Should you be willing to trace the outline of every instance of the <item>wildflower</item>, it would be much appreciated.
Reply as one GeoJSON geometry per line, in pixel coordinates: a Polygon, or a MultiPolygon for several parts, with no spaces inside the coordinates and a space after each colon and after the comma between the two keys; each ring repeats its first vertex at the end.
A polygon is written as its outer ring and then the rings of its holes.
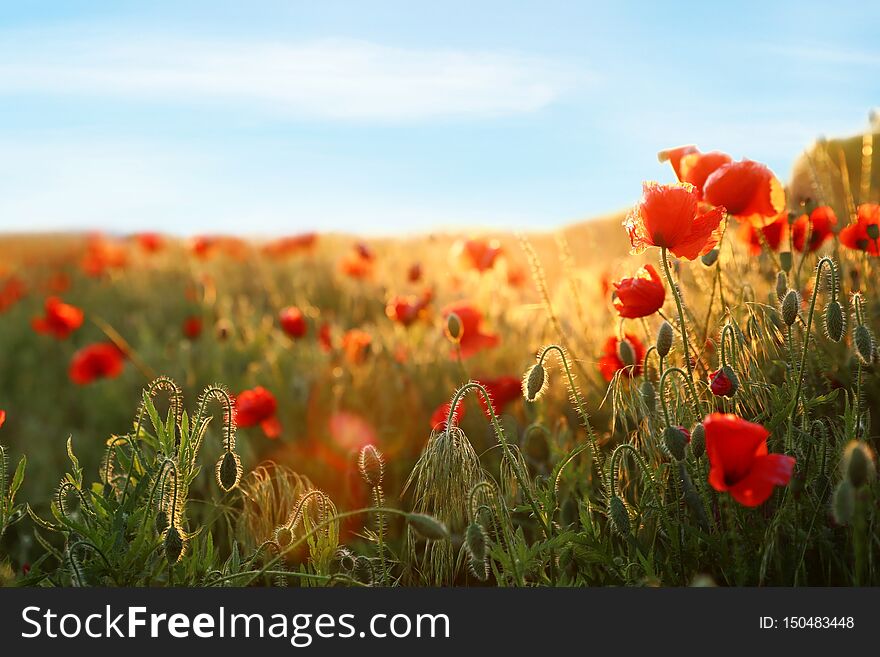
{"type": "Polygon", "coordinates": [[[769,498],[775,486],[783,486],[789,484],[795,463],[795,458],[780,454],[769,454],[766,443],[769,433],[762,425],[749,422],[735,415],[715,413],[706,417],[704,421],[706,448],[710,464],[709,482],[715,490],[729,492],[734,499],[742,505],[752,507],[760,505],[769,498]]]}
{"type": "Polygon", "coordinates": [[[184,320],[183,327],[183,332],[186,338],[191,340],[195,340],[199,338],[202,332],[203,324],[201,317],[197,316],[189,316],[184,320]]]}
{"type": "Polygon", "coordinates": [[[84,314],[80,308],[64,303],[58,297],[49,297],[44,303],[44,316],[32,319],[32,328],[38,333],[48,333],[58,339],[65,339],[83,324],[84,314]]]}
{"type": "Polygon", "coordinates": [[[74,354],[69,367],[69,378],[78,385],[85,385],[103,378],[111,379],[120,375],[124,368],[124,362],[123,355],[116,345],[109,343],[96,343],[82,348],[74,354]]]}
{"type": "Polygon", "coordinates": [[[0,312],[4,312],[13,306],[26,295],[26,289],[24,283],[17,276],[9,276],[0,287],[0,312]]]}
{"type": "Polygon", "coordinates": [[[0,427],[2,427],[6,420],[7,414],[5,410],[4,409],[0,409],[0,427]]]}
{"type": "Polygon", "coordinates": [[[407,278],[408,282],[412,283],[416,283],[420,281],[422,277],[422,268],[420,263],[414,263],[407,269],[407,278]]]}
{"type": "Polygon", "coordinates": [[[343,335],[342,343],[342,347],[346,360],[351,364],[357,365],[363,363],[366,358],[367,354],[372,342],[372,336],[367,332],[356,328],[348,331],[343,335]]]}
{"type": "Polygon", "coordinates": [[[787,212],[783,211],[775,220],[765,226],[757,226],[751,222],[745,222],[741,223],[738,234],[742,242],[746,244],[753,255],[758,255],[762,252],[765,243],[771,251],[777,252],[784,240],[788,229],[788,219],[787,212]]]}
{"type": "Polygon", "coordinates": [[[774,222],[785,207],[785,194],[783,186],[769,168],[762,164],[746,159],[738,162],[732,162],[722,166],[713,172],[707,179],[703,188],[704,200],[718,207],[723,207],[729,215],[744,221],[750,221],[759,227],[774,222]]]}
{"type": "Polygon", "coordinates": [[[717,151],[702,154],[695,146],[686,146],[662,151],[658,154],[658,159],[662,162],[669,161],[680,182],[692,184],[697,191],[698,195],[702,196],[702,191],[707,178],[716,170],[722,166],[730,163],[733,159],[727,154],[717,151]]]}
{"type": "Polygon", "coordinates": [[[281,238],[267,244],[262,249],[263,253],[272,257],[279,258],[289,256],[294,254],[311,250],[317,242],[317,234],[313,232],[300,234],[281,238]]]}
{"type": "Polygon", "coordinates": [[[808,215],[804,214],[797,218],[791,226],[792,234],[792,244],[795,250],[802,252],[806,251],[814,252],[824,244],[833,234],[833,228],[837,223],[837,218],[832,208],[828,206],[821,206],[816,208],[808,215]],[[805,243],[809,234],[809,244],[805,243]]]}
{"type": "Polygon", "coordinates": [[[84,273],[92,277],[98,277],[110,270],[123,268],[126,264],[128,258],[125,249],[118,244],[109,241],[98,234],[90,238],[84,255],[80,262],[80,266],[84,273]]]}
{"type": "Polygon", "coordinates": [[[359,279],[369,278],[372,274],[375,256],[367,244],[358,241],[353,247],[352,251],[347,254],[340,262],[340,270],[346,275],[352,278],[359,279]]]}
{"type": "Polygon", "coordinates": [[[871,255],[880,256],[880,240],[878,240],[878,232],[880,232],[880,204],[863,204],[858,207],[857,221],[843,228],[840,233],[840,242],[849,249],[864,251],[871,255]]]}
{"type": "MultiPolygon", "coordinates": [[[[449,318],[453,313],[458,317],[461,327],[461,335],[458,345],[462,358],[466,359],[478,353],[482,350],[496,347],[500,342],[499,336],[485,332],[482,326],[483,322],[483,314],[469,301],[459,301],[445,307],[442,312],[444,319],[449,318]]],[[[457,351],[453,350],[451,354],[451,358],[456,358],[457,351]]]]}
{"type": "Polygon", "coordinates": [[[164,245],[164,239],[160,234],[152,232],[134,234],[134,239],[143,251],[149,253],[155,253],[161,250],[164,245]]]}
{"type": "MultiPolygon", "coordinates": [[[[479,380],[488,393],[496,414],[500,414],[504,408],[521,396],[521,378],[510,376],[502,376],[494,379],[483,379],[479,380]]],[[[481,394],[478,399],[483,411],[488,419],[490,416],[489,407],[481,394]]]]}
{"type": "Polygon", "coordinates": [[[389,319],[396,321],[404,326],[409,326],[419,319],[423,314],[428,302],[428,297],[420,297],[413,295],[406,296],[396,296],[391,298],[386,306],[386,314],[389,319]]]}
{"type": "Polygon", "coordinates": [[[699,196],[694,186],[684,183],[665,185],[654,183],[643,183],[643,200],[629,214],[624,223],[630,238],[633,254],[637,254],[652,246],[666,248],[679,257],[692,260],[712,249],[718,241],[716,232],[723,215],[723,208],[717,207],[701,214],[698,206],[699,196]]]}
{"type": "Polygon", "coordinates": [[[284,333],[290,337],[296,339],[304,337],[307,331],[307,324],[303,314],[296,306],[289,306],[282,309],[279,314],[279,323],[284,333]]]}
{"type": "Polygon", "coordinates": [[[235,397],[235,408],[236,420],[239,426],[244,427],[260,426],[267,438],[274,439],[280,436],[282,427],[276,416],[277,402],[273,394],[260,385],[252,389],[244,390],[235,397]]]}
{"type": "Polygon", "coordinates": [[[496,239],[474,238],[475,239],[459,240],[453,247],[453,252],[455,256],[464,267],[476,270],[482,273],[492,268],[502,252],[500,242],[496,239]]]}
{"type": "Polygon", "coordinates": [[[620,316],[626,318],[639,318],[651,315],[661,308],[665,300],[665,290],[659,275],[653,266],[649,264],[638,270],[634,276],[624,278],[614,283],[615,291],[613,297],[613,305],[620,316]]]}
{"type": "Polygon", "coordinates": [[[325,321],[320,327],[318,331],[318,344],[322,351],[328,353],[333,350],[332,333],[331,325],[325,321]]]}
{"type": "Polygon", "coordinates": [[[624,376],[631,377],[640,375],[642,370],[642,362],[644,358],[645,348],[638,338],[631,334],[627,333],[623,341],[614,336],[608,338],[603,348],[603,354],[599,360],[599,368],[605,380],[610,382],[618,371],[622,370],[624,376]],[[624,362],[620,353],[620,345],[624,341],[632,354],[630,362],[624,362]]]}
{"type": "Polygon", "coordinates": [[[738,378],[734,370],[729,365],[725,365],[711,374],[709,378],[711,392],[716,396],[731,397],[736,393],[739,385],[738,378]]]}

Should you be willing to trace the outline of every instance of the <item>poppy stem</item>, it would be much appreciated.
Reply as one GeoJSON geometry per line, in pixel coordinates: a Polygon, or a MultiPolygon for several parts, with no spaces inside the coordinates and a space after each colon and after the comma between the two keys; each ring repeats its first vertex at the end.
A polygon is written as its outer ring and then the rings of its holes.
{"type": "Polygon", "coordinates": [[[692,387],[693,385],[693,368],[690,357],[689,343],[687,333],[684,311],[679,289],[672,277],[668,262],[668,256],[666,247],[661,247],[661,263],[666,277],[676,303],[679,318],[685,364],[687,369],[688,379],[692,387]]]}

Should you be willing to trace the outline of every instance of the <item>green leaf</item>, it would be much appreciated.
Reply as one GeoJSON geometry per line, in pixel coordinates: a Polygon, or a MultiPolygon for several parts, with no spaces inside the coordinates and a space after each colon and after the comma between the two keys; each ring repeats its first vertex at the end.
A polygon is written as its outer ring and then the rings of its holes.
{"type": "Polygon", "coordinates": [[[25,474],[27,459],[25,455],[23,455],[18,464],[14,475],[12,481],[9,492],[8,499],[10,506],[13,502],[16,494],[23,482],[25,474]]]}

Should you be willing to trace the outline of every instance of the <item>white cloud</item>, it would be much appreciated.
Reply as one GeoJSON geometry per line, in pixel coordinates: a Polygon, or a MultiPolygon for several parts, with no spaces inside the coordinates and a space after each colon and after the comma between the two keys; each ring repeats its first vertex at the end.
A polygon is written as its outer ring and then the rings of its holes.
{"type": "Polygon", "coordinates": [[[67,30],[0,32],[0,94],[30,92],[144,99],[168,103],[227,103],[290,115],[342,120],[407,120],[454,116],[494,116],[536,111],[550,104],[583,77],[549,60],[522,55],[476,51],[402,49],[363,41],[330,39],[296,42],[203,40],[118,33],[67,30]]]}

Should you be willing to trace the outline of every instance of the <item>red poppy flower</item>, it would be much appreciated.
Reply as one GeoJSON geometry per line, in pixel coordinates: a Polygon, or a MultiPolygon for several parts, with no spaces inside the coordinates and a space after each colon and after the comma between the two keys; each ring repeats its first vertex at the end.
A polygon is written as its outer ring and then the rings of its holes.
{"type": "Polygon", "coordinates": [[[75,353],[71,361],[69,369],[69,378],[78,385],[85,385],[103,378],[111,379],[120,375],[124,368],[124,360],[122,352],[113,343],[96,343],[82,348],[75,353]]]}
{"type": "Polygon", "coordinates": [[[510,287],[515,288],[521,288],[526,282],[526,273],[523,267],[513,265],[509,265],[507,271],[507,282],[510,287]]]}
{"type": "Polygon", "coordinates": [[[44,317],[37,317],[32,320],[32,328],[38,333],[48,333],[59,339],[65,339],[83,324],[84,314],[82,310],[72,305],[64,303],[57,297],[50,297],[45,300],[44,317]]]}
{"type": "Polygon", "coordinates": [[[285,334],[292,338],[297,339],[304,337],[307,331],[307,324],[303,314],[296,306],[289,306],[282,309],[279,314],[279,322],[281,327],[285,334]]]}
{"type": "MultiPolygon", "coordinates": [[[[522,397],[522,377],[502,376],[494,379],[485,379],[479,380],[489,394],[496,414],[502,413],[505,407],[511,403],[522,397]]],[[[478,400],[484,413],[487,418],[491,418],[488,405],[480,393],[478,400]]]]}
{"type": "Polygon", "coordinates": [[[783,186],[769,168],[762,164],[749,160],[743,160],[724,165],[714,171],[706,181],[703,190],[703,197],[708,203],[725,209],[728,214],[738,219],[751,221],[760,227],[774,221],[785,208],[785,194],[783,186]]]}
{"type": "Polygon", "coordinates": [[[758,255],[762,252],[763,246],[759,231],[763,233],[764,239],[771,250],[775,252],[779,251],[780,247],[784,240],[788,227],[788,219],[787,212],[783,211],[777,218],[777,219],[768,225],[760,227],[748,221],[742,222],[739,229],[739,237],[749,248],[751,254],[758,255]]]}
{"type": "Polygon", "coordinates": [[[718,396],[730,396],[733,389],[733,383],[727,375],[723,368],[721,368],[710,374],[710,388],[713,395],[718,396]]]}
{"type": "MultiPolygon", "coordinates": [[[[430,420],[431,430],[437,430],[445,427],[449,415],[449,411],[452,401],[450,400],[437,407],[433,413],[430,420]]],[[[461,420],[464,416],[466,407],[462,400],[460,400],[453,416],[455,424],[459,424],[461,420]]]]}
{"type": "Polygon", "coordinates": [[[422,277],[422,268],[420,263],[414,263],[407,269],[407,280],[411,283],[415,283],[420,281],[422,277]]]}
{"type": "Polygon", "coordinates": [[[806,239],[809,233],[809,244],[805,246],[809,252],[814,252],[833,235],[833,228],[837,223],[837,218],[832,208],[828,206],[821,206],[814,209],[810,215],[803,214],[792,224],[792,240],[794,249],[800,252],[804,252],[806,239]]]}
{"type": "Polygon", "coordinates": [[[421,317],[424,313],[429,297],[418,297],[414,295],[407,296],[396,296],[391,298],[386,306],[386,314],[388,318],[405,326],[409,326],[421,317]]]}
{"type": "Polygon", "coordinates": [[[159,233],[146,232],[134,235],[135,239],[142,250],[149,253],[155,253],[162,249],[164,245],[164,239],[159,233]]]}
{"type": "Polygon", "coordinates": [[[880,241],[876,236],[880,230],[880,204],[863,204],[858,207],[857,221],[843,228],[840,233],[840,242],[850,249],[864,251],[875,256],[880,255],[880,241]]]}
{"type": "Polygon", "coordinates": [[[260,385],[252,389],[242,391],[235,399],[235,406],[236,420],[239,426],[248,427],[259,425],[267,438],[274,439],[279,437],[281,433],[281,426],[276,416],[277,402],[273,394],[260,385]]]}
{"type": "Polygon", "coordinates": [[[659,152],[658,157],[661,162],[669,161],[673,168],[679,181],[691,184],[696,188],[698,196],[702,197],[703,187],[708,177],[716,170],[722,166],[730,163],[732,159],[729,155],[716,151],[702,154],[695,146],[685,146],[659,152]]]}
{"type": "Polygon", "coordinates": [[[665,299],[665,290],[659,275],[652,265],[648,264],[638,270],[634,276],[624,278],[614,284],[613,305],[620,316],[626,318],[637,318],[646,317],[653,314],[663,306],[665,299]]]}
{"type": "Polygon", "coordinates": [[[358,245],[362,248],[357,247],[340,261],[340,271],[344,274],[352,278],[359,279],[364,279],[371,276],[373,269],[373,258],[372,253],[367,257],[364,252],[369,253],[364,245],[358,245]]]}
{"type": "Polygon", "coordinates": [[[125,268],[128,257],[126,250],[120,245],[110,241],[99,235],[90,238],[84,255],[80,263],[81,270],[91,277],[99,277],[109,270],[125,268]]]}
{"type": "MultiPolygon", "coordinates": [[[[463,359],[469,358],[483,350],[496,347],[500,342],[499,336],[482,331],[483,315],[470,301],[459,301],[446,306],[441,313],[445,321],[451,313],[455,313],[461,321],[462,333],[458,346],[463,359]]],[[[453,349],[450,356],[453,359],[457,358],[457,350],[453,349]]]]}
{"type": "Polygon", "coordinates": [[[186,338],[191,340],[195,340],[199,338],[202,332],[203,324],[201,317],[195,316],[190,316],[185,319],[183,325],[183,332],[186,338]]]}
{"type": "Polygon", "coordinates": [[[212,236],[200,235],[192,238],[190,242],[190,248],[194,255],[202,260],[212,255],[218,245],[219,241],[218,238],[212,236]]]}
{"type": "Polygon", "coordinates": [[[712,249],[718,241],[717,230],[723,214],[722,208],[714,208],[702,214],[698,206],[699,196],[694,186],[684,183],[665,185],[654,183],[643,183],[643,200],[630,212],[624,223],[630,238],[633,254],[641,253],[650,246],[665,247],[678,257],[692,260],[712,249]]]}
{"type": "Polygon", "coordinates": [[[318,331],[318,340],[319,346],[326,354],[333,350],[332,334],[332,330],[329,323],[325,322],[320,327],[318,331]]]}
{"type": "Polygon", "coordinates": [[[6,420],[6,411],[2,409],[0,409],[0,427],[1,429],[6,420]]]}
{"type": "Polygon", "coordinates": [[[795,458],[780,454],[769,454],[766,442],[769,432],[761,425],[749,422],[731,414],[713,413],[704,419],[706,450],[710,464],[709,482],[715,490],[729,492],[734,499],[742,505],[752,507],[760,505],[769,498],[775,486],[785,486],[790,481],[795,463],[795,458]]]}
{"type": "Polygon", "coordinates": [[[351,364],[357,365],[363,363],[365,359],[372,342],[372,336],[367,332],[356,328],[348,331],[343,335],[342,344],[342,349],[345,355],[346,360],[351,364]]]}
{"type": "Polygon", "coordinates": [[[306,252],[311,250],[317,242],[317,234],[312,232],[303,234],[284,237],[269,243],[263,247],[263,252],[267,255],[278,258],[293,255],[302,252],[306,252]]]}
{"type": "Polygon", "coordinates": [[[26,288],[22,280],[15,276],[11,276],[5,280],[2,287],[0,287],[0,312],[4,312],[13,306],[26,295],[26,288]]]}
{"type": "Polygon", "coordinates": [[[70,277],[65,271],[58,271],[53,273],[52,273],[46,283],[46,289],[53,294],[60,294],[65,292],[70,288],[71,282],[70,277]]]}
{"type": "Polygon", "coordinates": [[[497,259],[503,252],[499,241],[495,239],[475,238],[473,239],[460,240],[453,246],[453,252],[464,267],[474,269],[482,273],[493,267],[497,259]]]}
{"type": "Polygon", "coordinates": [[[637,376],[641,374],[645,351],[645,347],[636,336],[626,333],[625,338],[632,350],[633,362],[624,362],[621,356],[620,340],[615,336],[610,337],[606,340],[603,350],[603,354],[599,360],[599,368],[606,381],[610,382],[618,371],[623,370],[623,375],[629,377],[637,376]]]}

